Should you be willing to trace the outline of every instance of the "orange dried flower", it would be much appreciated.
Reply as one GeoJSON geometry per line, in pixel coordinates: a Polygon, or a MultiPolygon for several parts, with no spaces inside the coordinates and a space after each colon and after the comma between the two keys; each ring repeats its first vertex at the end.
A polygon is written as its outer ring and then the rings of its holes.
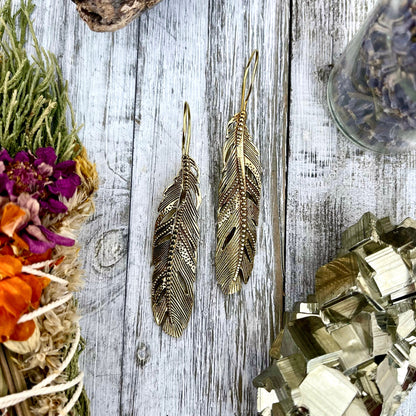
{"type": "Polygon", "coordinates": [[[17,256],[21,260],[22,264],[27,265],[48,260],[51,258],[52,248],[48,249],[40,254],[34,254],[30,251],[27,243],[18,235],[17,230],[27,221],[27,213],[19,206],[13,203],[9,202],[3,208],[0,212],[0,255],[6,255],[17,256]]]}
{"type": "Polygon", "coordinates": [[[43,290],[50,282],[48,278],[39,277],[27,274],[21,273],[22,267],[22,263],[19,258],[8,255],[0,255],[0,342],[4,342],[8,340],[24,341],[32,335],[35,329],[35,324],[32,320],[21,324],[17,324],[20,317],[31,310],[38,308],[41,295],[43,290]]]}
{"type": "Polygon", "coordinates": [[[22,268],[22,264],[20,260],[17,258],[11,255],[2,255],[4,256],[0,256],[0,280],[1,280],[7,277],[11,277],[21,273],[22,268]]]}
{"type": "Polygon", "coordinates": [[[16,204],[9,202],[2,208],[0,222],[0,343],[9,340],[22,341],[28,339],[33,333],[35,329],[34,320],[18,324],[20,317],[26,313],[38,308],[43,289],[50,283],[49,279],[22,273],[22,266],[44,261],[51,258],[52,248],[41,254],[33,254],[29,249],[28,244],[16,233],[27,220],[27,212],[16,204]]]}
{"type": "MultiPolygon", "coordinates": [[[[14,246],[16,252],[23,250],[28,250],[29,248],[28,244],[16,233],[22,225],[24,225],[27,220],[28,214],[21,208],[17,205],[9,201],[2,209],[0,223],[0,246],[9,245],[12,249],[14,246]]],[[[6,252],[2,249],[2,254],[10,254],[6,252]]],[[[11,255],[14,252],[13,249],[11,255]]]]}
{"type": "Polygon", "coordinates": [[[23,225],[24,225],[27,220],[27,215],[25,211],[17,205],[11,202],[9,202],[4,206],[1,220],[0,224],[0,228],[2,232],[11,238],[15,235],[17,230],[23,225]]]}

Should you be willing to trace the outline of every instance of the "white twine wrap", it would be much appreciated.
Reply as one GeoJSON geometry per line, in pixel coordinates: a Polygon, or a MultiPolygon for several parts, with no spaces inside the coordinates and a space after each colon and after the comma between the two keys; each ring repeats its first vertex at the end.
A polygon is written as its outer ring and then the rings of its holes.
{"type": "Polygon", "coordinates": [[[37,309],[30,313],[26,314],[22,316],[21,317],[18,322],[19,324],[32,320],[37,317],[42,315],[64,304],[70,300],[73,296],[72,293],[68,293],[68,294],[57,300],[37,309]]]}
{"type": "Polygon", "coordinates": [[[53,264],[56,263],[56,260],[47,260],[45,261],[31,264],[29,267],[33,269],[40,269],[53,264]]]}
{"type": "MultiPolygon", "coordinates": [[[[53,372],[38,384],[27,390],[21,392],[8,395],[0,398],[0,410],[13,406],[35,396],[51,394],[65,391],[75,386],[78,386],[72,397],[63,409],[59,412],[59,416],[65,416],[70,412],[77,402],[83,390],[83,382],[84,372],[79,373],[77,377],[68,382],[51,386],[50,385],[68,366],[76,353],[80,340],[80,329],[78,324],[77,326],[76,333],[70,349],[66,357],[57,370],[53,372]]],[[[61,298],[42,307],[30,313],[24,315],[19,319],[18,323],[27,322],[52,310],[66,303],[72,298],[72,294],[68,293],[61,298]]],[[[41,277],[46,277],[55,282],[65,285],[69,283],[65,280],[39,270],[38,269],[48,266],[54,262],[53,260],[22,267],[22,272],[41,277]]]]}
{"type": "MultiPolygon", "coordinates": [[[[71,388],[77,385],[77,384],[81,384],[84,376],[82,371],[77,377],[72,380],[68,382],[63,384],[59,384],[52,386],[45,387],[38,389],[36,385],[32,389],[17,393],[16,393],[0,398],[0,408],[5,408],[13,406],[26,400],[27,399],[40,395],[45,395],[53,393],[61,392],[71,388]]],[[[72,409],[68,409],[66,414],[61,412],[60,411],[60,415],[65,415],[72,409]]]]}
{"type": "Polygon", "coordinates": [[[68,285],[68,282],[65,280],[56,276],[46,273],[43,272],[31,267],[27,266],[23,266],[22,268],[22,272],[25,273],[34,275],[40,277],[46,277],[50,279],[51,281],[62,284],[63,285],[68,285]]]}

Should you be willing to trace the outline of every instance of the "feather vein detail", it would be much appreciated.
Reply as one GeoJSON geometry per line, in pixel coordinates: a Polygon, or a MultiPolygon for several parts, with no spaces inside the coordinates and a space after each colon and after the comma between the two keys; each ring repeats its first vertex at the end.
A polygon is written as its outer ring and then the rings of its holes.
{"type": "Polygon", "coordinates": [[[198,208],[200,203],[199,178],[198,167],[192,158],[185,153],[182,157],[182,166],[172,185],[165,190],[164,198],[159,207],[159,214],[156,222],[153,246],[153,260],[154,270],[152,280],[152,308],[155,321],[168,334],[175,337],[180,337],[187,326],[192,312],[194,294],[193,287],[196,277],[197,251],[199,238],[198,219],[198,208]]]}
{"type": "Polygon", "coordinates": [[[258,150],[252,141],[246,125],[246,112],[243,110],[231,119],[228,124],[226,141],[223,148],[223,168],[219,191],[218,226],[217,234],[216,267],[217,280],[224,294],[231,294],[241,290],[242,282],[247,283],[252,271],[256,245],[261,185],[261,169],[258,150]]]}

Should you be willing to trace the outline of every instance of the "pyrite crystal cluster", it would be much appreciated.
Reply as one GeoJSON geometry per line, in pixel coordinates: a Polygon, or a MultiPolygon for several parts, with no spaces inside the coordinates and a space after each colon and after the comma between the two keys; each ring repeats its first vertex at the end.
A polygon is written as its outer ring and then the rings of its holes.
{"type": "Polygon", "coordinates": [[[379,220],[373,215],[367,212],[359,222],[345,231],[342,237],[342,249],[337,259],[319,269],[316,276],[316,293],[308,298],[306,303],[297,303],[293,312],[286,313],[284,330],[279,334],[271,349],[272,365],[253,381],[258,390],[258,411],[260,416],[389,416],[394,414],[416,380],[416,221],[407,219],[397,226],[393,226],[387,217],[379,220]]]}

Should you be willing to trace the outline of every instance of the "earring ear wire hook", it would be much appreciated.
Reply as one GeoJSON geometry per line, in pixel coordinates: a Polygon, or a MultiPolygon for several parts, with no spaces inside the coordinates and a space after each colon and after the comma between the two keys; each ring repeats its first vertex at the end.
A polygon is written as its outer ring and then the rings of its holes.
{"type": "Polygon", "coordinates": [[[259,54],[258,50],[254,50],[246,66],[243,81],[242,90],[242,94],[241,109],[242,111],[246,109],[247,104],[253,88],[254,79],[257,71],[259,58],[259,54]],[[248,90],[247,94],[245,93],[248,76],[250,67],[252,65],[253,61],[254,59],[254,67],[252,73],[248,90]]]}
{"type": "Polygon", "coordinates": [[[184,105],[183,126],[183,132],[182,147],[182,151],[183,155],[189,155],[190,142],[191,138],[191,117],[189,104],[186,101],[184,105]]]}

